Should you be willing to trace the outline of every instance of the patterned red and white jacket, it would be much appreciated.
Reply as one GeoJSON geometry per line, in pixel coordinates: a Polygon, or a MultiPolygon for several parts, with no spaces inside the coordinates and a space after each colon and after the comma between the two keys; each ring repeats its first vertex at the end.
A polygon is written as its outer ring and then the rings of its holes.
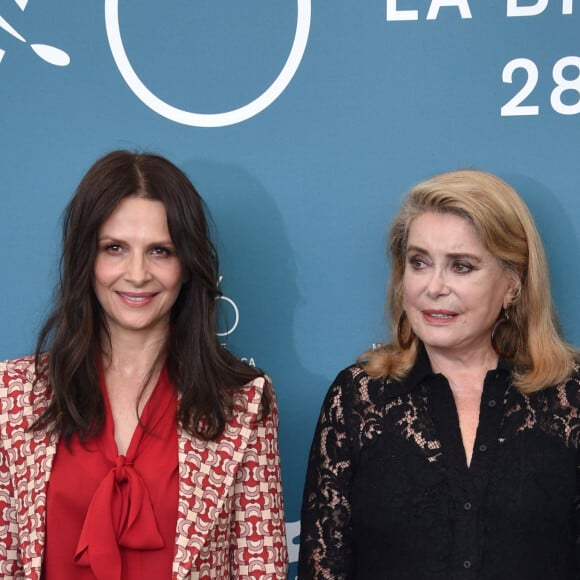
{"type": "MultiPolygon", "coordinates": [[[[178,434],[179,468],[179,502],[172,576],[174,580],[196,579],[243,580],[285,580],[287,572],[287,553],[277,437],[278,415],[274,400],[271,415],[260,417],[260,404],[266,381],[260,377],[236,393],[236,410],[222,435],[216,441],[202,441],[181,430],[178,434]]],[[[33,387],[35,361],[30,357],[0,363],[0,578],[7,580],[40,580],[46,531],[45,512],[47,487],[56,451],[57,437],[44,432],[31,432],[29,428],[46,406],[51,391],[45,381],[33,387]]]]}

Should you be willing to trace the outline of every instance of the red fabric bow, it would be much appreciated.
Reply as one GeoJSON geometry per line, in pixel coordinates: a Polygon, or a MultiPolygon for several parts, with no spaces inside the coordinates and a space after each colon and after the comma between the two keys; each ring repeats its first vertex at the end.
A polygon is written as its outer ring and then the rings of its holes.
{"type": "Polygon", "coordinates": [[[125,456],[121,455],[116,458],[116,464],[102,481],[93,496],[84,521],[75,556],[75,563],[84,566],[89,566],[98,580],[121,580],[121,558],[118,546],[134,549],[146,550],[163,548],[164,543],[157,524],[147,489],[141,477],[126,460],[125,456]]]}

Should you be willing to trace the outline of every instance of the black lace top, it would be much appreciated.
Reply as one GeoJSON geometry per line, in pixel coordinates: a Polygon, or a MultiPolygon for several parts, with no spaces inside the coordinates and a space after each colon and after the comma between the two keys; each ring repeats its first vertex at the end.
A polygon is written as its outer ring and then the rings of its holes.
{"type": "Polygon", "coordinates": [[[480,410],[480,418],[471,465],[467,467],[454,399],[445,377],[433,374],[423,349],[415,366],[404,382],[370,379],[359,365],[351,366],[340,373],[326,396],[311,451],[303,501],[299,580],[321,579],[338,580],[576,580],[580,578],[578,453],[580,430],[580,381],[576,378],[528,397],[519,393],[510,383],[510,367],[503,361],[486,376],[480,410]]]}

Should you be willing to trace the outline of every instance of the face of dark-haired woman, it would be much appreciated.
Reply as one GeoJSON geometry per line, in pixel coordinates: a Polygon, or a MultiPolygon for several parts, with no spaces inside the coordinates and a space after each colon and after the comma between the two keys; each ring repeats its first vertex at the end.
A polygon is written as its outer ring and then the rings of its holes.
{"type": "Polygon", "coordinates": [[[147,333],[148,337],[153,339],[166,337],[169,327],[171,309],[178,297],[183,281],[182,266],[169,232],[165,207],[162,202],[140,197],[128,197],[121,201],[109,217],[104,221],[99,230],[97,255],[94,266],[94,291],[104,313],[105,319],[112,337],[129,333],[147,333]]]}

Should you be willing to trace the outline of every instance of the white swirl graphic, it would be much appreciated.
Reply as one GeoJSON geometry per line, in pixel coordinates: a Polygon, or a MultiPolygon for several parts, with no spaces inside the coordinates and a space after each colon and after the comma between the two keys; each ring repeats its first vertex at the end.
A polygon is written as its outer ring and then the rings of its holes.
{"type": "Polygon", "coordinates": [[[311,16],[311,0],[297,0],[298,7],[296,32],[290,53],[284,66],[276,79],[259,97],[242,107],[225,112],[204,114],[192,112],[177,108],[163,101],[145,86],[134,70],[128,58],[124,47],[120,30],[118,7],[118,0],[105,0],[105,15],[106,29],[109,45],[116,64],[124,80],[138,98],[153,111],[168,119],[185,125],[201,127],[222,127],[242,122],[256,115],[272,104],[284,91],[296,73],[305,51],[309,35],[311,16]]]}
{"type": "MultiPolygon", "coordinates": [[[[53,46],[39,43],[30,44],[30,48],[42,59],[47,62],[56,66],[67,66],[70,62],[70,56],[63,50],[53,46]]],[[[26,38],[6,21],[1,15],[0,17],[0,29],[4,30],[21,42],[27,43],[26,38]]],[[[28,0],[15,0],[21,10],[25,10],[28,0]]],[[[0,49],[0,63],[5,55],[5,50],[0,49]]]]}

